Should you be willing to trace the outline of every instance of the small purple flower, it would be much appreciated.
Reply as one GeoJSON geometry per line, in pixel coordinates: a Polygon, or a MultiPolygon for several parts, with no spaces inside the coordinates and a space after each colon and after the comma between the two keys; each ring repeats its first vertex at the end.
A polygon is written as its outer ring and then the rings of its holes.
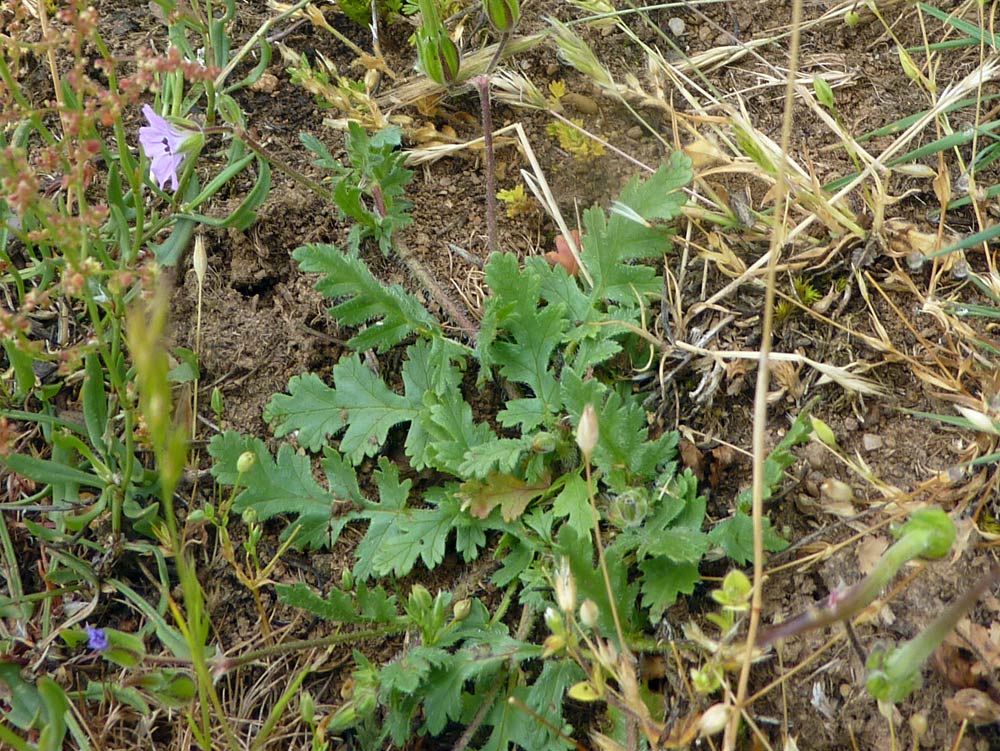
{"type": "Polygon", "coordinates": [[[187,156],[187,151],[183,148],[191,138],[197,135],[197,131],[189,131],[176,127],[155,112],[147,103],[143,106],[142,111],[150,125],[139,128],[139,140],[144,153],[150,161],[150,173],[162,190],[169,180],[172,191],[178,188],[178,170],[187,156]]]}
{"type": "Polygon", "coordinates": [[[88,638],[88,648],[97,652],[105,651],[109,645],[107,635],[104,629],[87,625],[85,628],[88,638]]]}

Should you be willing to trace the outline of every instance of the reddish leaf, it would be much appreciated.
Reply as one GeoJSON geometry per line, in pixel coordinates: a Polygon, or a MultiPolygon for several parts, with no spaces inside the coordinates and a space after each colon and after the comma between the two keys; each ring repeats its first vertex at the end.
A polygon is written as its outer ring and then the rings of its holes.
{"type": "Polygon", "coordinates": [[[463,505],[473,517],[483,519],[487,518],[495,507],[499,506],[504,520],[510,522],[520,517],[532,501],[547,491],[550,485],[548,476],[543,477],[539,484],[529,485],[518,479],[509,475],[493,473],[485,480],[471,480],[462,484],[458,497],[462,499],[463,505]]]}
{"type": "MultiPolygon", "coordinates": [[[[546,260],[553,266],[558,264],[564,267],[570,276],[576,276],[579,270],[579,267],[574,257],[566,240],[561,234],[555,237],[555,243],[557,250],[545,253],[546,260]]],[[[580,244],[580,235],[578,230],[574,229],[570,232],[578,248],[580,244]]]]}

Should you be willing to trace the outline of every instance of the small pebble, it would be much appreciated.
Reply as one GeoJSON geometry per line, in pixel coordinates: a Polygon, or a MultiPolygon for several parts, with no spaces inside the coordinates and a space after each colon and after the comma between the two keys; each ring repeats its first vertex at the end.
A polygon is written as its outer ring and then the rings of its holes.
{"type": "Polygon", "coordinates": [[[551,77],[555,75],[559,72],[560,68],[558,63],[552,62],[547,65],[545,69],[546,76],[551,77]]]}
{"type": "Polygon", "coordinates": [[[635,125],[637,126],[630,127],[626,132],[626,136],[630,139],[634,140],[638,140],[642,137],[643,130],[641,126],[635,125]]]}
{"type": "Polygon", "coordinates": [[[685,34],[686,28],[685,22],[680,17],[671,17],[668,21],[668,27],[671,33],[676,37],[681,37],[685,34]]]}
{"type": "Polygon", "coordinates": [[[869,433],[865,433],[863,436],[862,441],[864,449],[869,452],[881,449],[884,445],[884,441],[881,436],[869,433]]]}
{"type": "Polygon", "coordinates": [[[827,461],[828,451],[824,446],[814,442],[810,442],[806,447],[804,451],[805,457],[811,468],[815,470],[823,469],[827,461]]]}

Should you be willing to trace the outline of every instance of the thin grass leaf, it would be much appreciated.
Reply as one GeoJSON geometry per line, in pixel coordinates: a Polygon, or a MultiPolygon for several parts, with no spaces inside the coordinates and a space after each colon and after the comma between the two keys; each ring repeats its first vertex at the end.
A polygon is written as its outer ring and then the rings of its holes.
{"type": "Polygon", "coordinates": [[[996,49],[1000,48],[1000,35],[988,34],[979,26],[922,2],[917,5],[922,11],[942,21],[968,36],[973,44],[978,45],[984,43],[996,49]]]}

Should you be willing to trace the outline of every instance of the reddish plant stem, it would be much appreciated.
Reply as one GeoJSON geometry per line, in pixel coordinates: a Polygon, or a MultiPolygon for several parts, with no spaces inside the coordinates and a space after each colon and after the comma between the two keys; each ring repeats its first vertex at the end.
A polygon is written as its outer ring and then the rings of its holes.
{"type": "Polygon", "coordinates": [[[486,199],[488,234],[488,247],[491,253],[499,250],[497,235],[497,216],[495,165],[493,146],[493,128],[490,97],[490,78],[488,73],[473,77],[473,82],[478,90],[481,102],[482,118],[484,134],[484,162],[486,173],[486,199]]]}

